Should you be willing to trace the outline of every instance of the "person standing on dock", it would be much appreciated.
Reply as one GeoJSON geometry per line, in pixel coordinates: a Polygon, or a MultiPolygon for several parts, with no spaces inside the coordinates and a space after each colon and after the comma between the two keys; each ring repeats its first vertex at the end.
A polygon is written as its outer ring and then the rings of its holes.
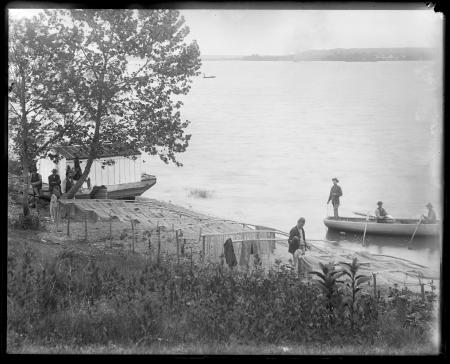
{"type": "Polygon", "coordinates": [[[342,188],[338,185],[339,181],[335,176],[334,178],[332,178],[333,185],[331,188],[328,201],[327,200],[327,204],[331,201],[333,206],[334,214],[334,218],[338,219],[338,209],[340,204],[340,200],[339,198],[343,195],[342,190],[342,188]]]}
{"type": "Polygon", "coordinates": [[[301,255],[304,255],[307,247],[305,233],[304,229],[305,219],[304,217],[300,217],[297,222],[296,226],[295,226],[290,230],[288,242],[289,245],[288,252],[293,255],[293,262],[295,271],[298,272],[300,271],[299,259],[301,255]]]}
{"type": "Polygon", "coordinates": [[[428,208],[428,214],[427,216],[423,215],[423,219],[424,223],[429,224],[435,224],[437,220],[436,214],[431,203],[429,203],[425,206],[428,208]]]}

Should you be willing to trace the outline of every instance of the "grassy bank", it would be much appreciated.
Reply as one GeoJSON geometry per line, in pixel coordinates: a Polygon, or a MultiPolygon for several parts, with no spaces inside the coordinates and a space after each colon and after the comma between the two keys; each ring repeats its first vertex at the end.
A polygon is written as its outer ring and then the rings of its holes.
{"type": "Polygon", "coordinates": [[[433,324],[436,297],[433,292],[427,292],[425,301],[407,290],[394,290],[391,297],[382,297],[376,300],[363,292],[358,292],[353,311],[349,309],[348,300],[352,293],[342,284],[331,297],[316,284],[300,281],[287,266],[278,266],[268,276],[257,270],[252,272],[238,272],[219,265],[202,265],[183,259],[178,266],[174,260],[149,261],[141,255],[127,252],[64,247],[45,255],[34,243],[9,241],[8,254],[8,293],[7,350],[11,353],[112,353],[231,354],[416,354],[435,353],[437,349],[432,341],[431,328],[433,324]]]}

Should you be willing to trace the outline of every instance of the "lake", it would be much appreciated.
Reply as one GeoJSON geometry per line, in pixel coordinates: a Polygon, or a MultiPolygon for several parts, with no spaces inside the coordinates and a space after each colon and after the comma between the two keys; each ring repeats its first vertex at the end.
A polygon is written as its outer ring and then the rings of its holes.
{"type": "MultiPolygon", "coordinates": [[[[333,213],[331,206],[326,204],[333,177],[337,177],[343,190],[340,212],[341,216],[354,216],[352,211],[375,211],[377,200],[382,200],[388,213],[396,217],[416,218],[426,212],[425,203],[432,202],[440,219],[442,195],[441,157],[443,152],[442,113],[442,65],[431,61],[385,62],[290,62],[250,61],[204,61],[201,72],[217,78],[196,78],[189,94],[183,100],[182,117],[191,121],[188,132],[193,135],[188,150],[177,157],[185,165],[181,168],[163,163],[156,157],[146,157],[146,171],[157,176],[157,184],[143,196],[166,200],[223,218],[272,227],[288,232],[300,216],[305,216],[307,237],[316,239],[331,238],[322,222],[325,215],[333,213]],[[191,193],[196,189],[207,192],[207,199],[191,193]]],[[[436,266],[440,261],[439,243],[417,238],[415,250],[406,250],[407,239],[368,238],[368,246],[363,248],[358,237],[337,235],[330,236],[348,248],[402,257],[424,264],[436,266]]]]}

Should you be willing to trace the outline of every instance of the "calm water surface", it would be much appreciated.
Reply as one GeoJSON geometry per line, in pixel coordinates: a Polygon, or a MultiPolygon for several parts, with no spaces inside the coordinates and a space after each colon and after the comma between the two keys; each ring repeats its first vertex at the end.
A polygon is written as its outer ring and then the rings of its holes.
{"type": "Polygon", "coordinates": [[[348,248],[401,257],[436,267],[440,261],[439,243],[417,238],[415,250],[406,250],[407,239],[392,239],[368,237],[368,247],[362,248],[359,237],[328,234],[322,218],[332,210],[326,205],[332,177],[338,177],[343,190],[341,215],[353,216],[352,211],[375,210],[377,200],[382,200],[387,211],[396,217],[417,217],[426,212],[425,203],[432,202],[439,216],[442,190],[441,167],[442,114],[441,67],[433,62],[272,62],[204,61],[201,71],[217,78],[195,80],[190,93],[184,98],[183,117],[191,121],[189,128],[192,137],[189,149],[177,158],[185,165],[181,168],[165,164],[155,157],[147,157],[147,170],[158,177],[157,183],[144,196],[167,200],[224,218],[269,226],[288,232],[300,216],[306,217],[306,236],[317,239],[332,238],[348,248]],[[211,195],[206,200],[189,195],[192,189],[207,190],[211,195]]]}

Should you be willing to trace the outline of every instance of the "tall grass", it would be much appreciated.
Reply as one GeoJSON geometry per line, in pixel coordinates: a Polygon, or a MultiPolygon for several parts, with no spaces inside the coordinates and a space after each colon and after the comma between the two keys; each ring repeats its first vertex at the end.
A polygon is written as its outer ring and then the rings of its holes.
{"type": "MultiPolygon", "coordinates": [[[[162,259],[159,265],[134,255],[103,255],[99,257],[68,250],[39,265],[32,251],[18,252],[11,248],[8,257],[8,351],[22,352],[37,345],[50,348],[102,348],[116,345],[122,348],[142,348],[136,351],[164,352],[184,345],[189,350],[231,350],[240,348],[244,351],[268,345],[276,352],[282,346],[299,348],[333,348],[348,347],[368,352],[372,349],[389,347],[401,352],[403,347],[429,350],[430,344],[428,327],[432,321],[432,306],[436,296],[428,292],[426,301],[418,300],[415,296],[401,292],[389,299],[376,301],[368,295],[364,297],[372,311],[362,312],[354,328],[345,308],[334,311],[335,319],[330,321],[326,298],[318,286],[300,282],[290,268],[280,265],[266,276],[262,271],[244,272],[232,271],[221,265],[200,265],[181,262],[179,266],[172,261],[162,259]]],[[[349,294],[343,289],[342,295],[349,294]]]]}

